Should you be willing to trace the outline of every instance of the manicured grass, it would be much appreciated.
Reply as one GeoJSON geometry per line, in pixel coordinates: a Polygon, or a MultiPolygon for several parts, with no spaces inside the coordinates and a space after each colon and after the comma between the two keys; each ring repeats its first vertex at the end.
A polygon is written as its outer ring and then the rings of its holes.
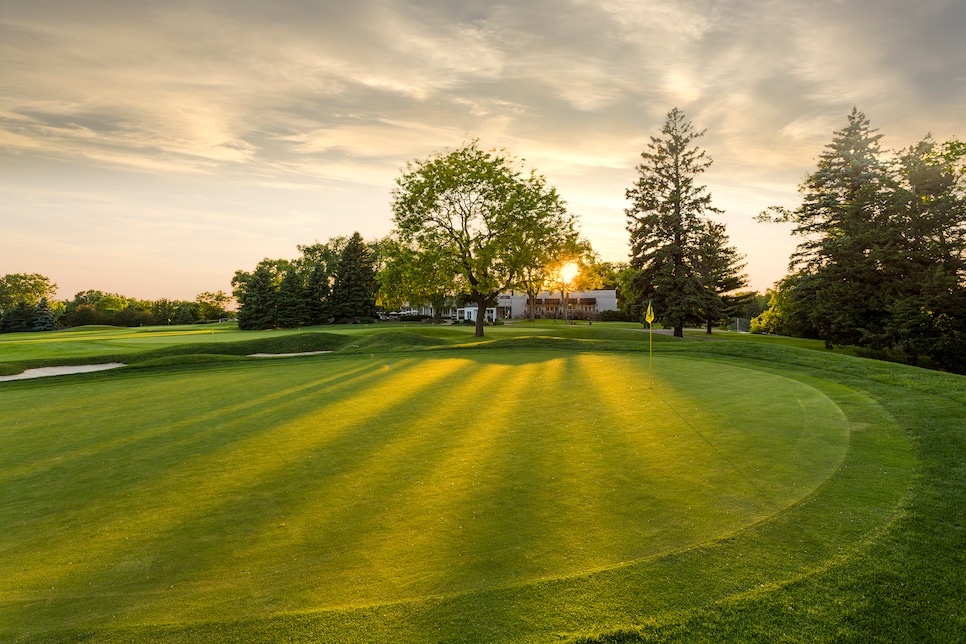
{"type": "Polygon", "coordinates": [[[965,629],[958,607],[964,599],[962,509],[966,389],[960,377],[767,344],[669,340],[655,342],[654,383],[649,382],[646,334],[613,327],[498,327],[470,352],[472,330],[414,326],[380,337],[363,328],[323,329],[345,339],[335,354],[273,361],[208,362],[152,366],[80,376],[0,384],[0,526],[0,638],[30,641],[552,641],[891,640],[918,632],[950,642],[965,629]]]}

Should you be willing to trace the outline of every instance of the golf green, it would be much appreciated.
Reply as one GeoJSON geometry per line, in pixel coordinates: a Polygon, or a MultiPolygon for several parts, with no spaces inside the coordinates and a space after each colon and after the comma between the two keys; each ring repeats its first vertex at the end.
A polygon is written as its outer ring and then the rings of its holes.
{"type": "Polygon", "coordinates": [[[836,472],[849,450],[851,423],[829,395],[800,379],[695,356],[655,355],[652,379],[646,354],[492,351],[445,354],[335,357],[236,362],[198,368],[128,371],[5,384],[0,389],[0,622],[19,633],[66,628],[216,621],[403,602],[585,575],[723,538],[777,514],[808,496],[836,472]]]}

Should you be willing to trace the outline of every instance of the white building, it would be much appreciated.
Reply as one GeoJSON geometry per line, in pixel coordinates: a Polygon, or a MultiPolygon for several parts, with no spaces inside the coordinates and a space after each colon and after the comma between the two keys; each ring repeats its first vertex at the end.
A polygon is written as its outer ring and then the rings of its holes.
{"type": "MultiPolygon", "coordinates": [[[[563,299],[560,292],[541,292],[534,300],[536,318],[545,319],[596,319],[601,311],[618,311],[616,289],[575,292],[566,292],[563,299]],[[566,306],[561,302],[566,299],[566,306]]],[[[514,292],[499,295],[497,307],[488,308],[486,312],[486,322],[496,319],[525,318],[529,317],[529,307],[530,299],[528,295],[514,292]]],[[[456,321],[477,320],[477,305],[456,308],[456,321]]]]}
{"type": "MultiPolygon", "coordinates": [[[[478,308],[475,304],[464,307],[460,307],[456,309],[456,314],[455,321],[458,322],[469,321],[476,322],[478,314],[478,308]]],[[[485,312],[485,316],[484,321],[491,323],[497,319],[497,308],[493,307],[488,307],[485,312]]]]}

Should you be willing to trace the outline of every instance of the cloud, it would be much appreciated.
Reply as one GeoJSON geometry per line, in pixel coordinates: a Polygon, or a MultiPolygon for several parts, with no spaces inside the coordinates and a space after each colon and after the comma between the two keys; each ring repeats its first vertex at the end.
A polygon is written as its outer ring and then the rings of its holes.
{"type": "MultiPolygon", "coordinates": [[[[640,153],[671,107],[680,107],[707,136],[699,141],[715,161],[707,176],[726,210],[753,214],[778,199],[793,206],[796,186],[854,104],[867,113],[892,146],[906,146],[930,130],[941,140],[957,134],[966,97],[966,50],[960,36],[966,26],[966,6],[957,0],[818,0],[534,0],[524,3],[435,0],[359,0],[349,3],[301,0],[135,3],[112,0],[38,0],[6,6],[0,20],[0,164],[11,167],[31,159],[52,177],[67,167],[93,167],[158,177],[170,194],[153,201],[178,208],[166,199],[204,187],[214,223],[191,234],[210,235],[224,223],[219,213],[231,208],[283,217],[276,204],[308,213],[312,194],[323,225],[339,227],[331,212],[352,212],[357,219],[330,233],[345,234],[349,225],[387,226],[387,193],[404,162],[479,136],[485,146],[504,146],[550,178],[572,204],[586,212],[605,257],[626,255],[622,202],[640,153]],[[243,208],[232,197],[245,185],[255,186],[243,208]]],[[[164,209],[143,208],[144,216],[165,219],[164,209]]],[[[136,213],[140,205],[130,196],[121,208],[136,213]]],[[[49,212],[70,212],[67,197],[49,212]]],[[[206,210],[199,204],[190,217],[204,219],[206,210]]],[[[0,206],[4,220],[16,205],[0,206]]],[[[91,191],[110,185],[97,180],[91,191]]]]}

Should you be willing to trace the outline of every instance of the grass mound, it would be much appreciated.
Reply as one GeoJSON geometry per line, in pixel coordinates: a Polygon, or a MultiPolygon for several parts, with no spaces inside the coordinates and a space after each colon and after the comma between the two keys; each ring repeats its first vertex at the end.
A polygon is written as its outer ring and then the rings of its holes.
{"type": "Polygon", "coordinates": [[[243,356],[227,354],[191,353],[189,354],[183,354],[171,355],[143,360],[138,361],[127,368],[128,370],[141,369],[150,369],[156,367],[164,367],[194,365],[207,365],[215,363],[222,363],[239,362],[245,359],[243,356]]]}
{"type": "Polygon", "coordinates": [[[16,375],[22,373],[25,369],[18,364],[12,363],[0,363],[0,376],[5,376],[16,375]]]}
{"type": "Polygon", "coordinates": [[[523,351],[538,350],[571,350],[581,351],[606,349],[610,343],[606,341],[597,339],[566,338],[543,335],[533,335],[527,336],[513,337],[479,341],[457,345],[458,349],[507,349],[523,351]]]}
{"type": "Polygon", "coordinates": [[[345,353],[362,352],[379,352],[402,351],[447,345],[448,341],[442,338],[409,331],[392,330],[374,333],[369,335],[359,336],[344,344],[341,350],[345,353]]]}
{"type": "Polygon", "coordinates": [[[208,355],[244,356],[257,353],[277,354],[337,350],[347,344],[349,340],[346,336],[321,332],[307,332],[298,334],[274,336],[231,342],[203,342],[171,346],[126,356],[126,360],[131,363],[137,363],[175,356],[208,355]]]}

